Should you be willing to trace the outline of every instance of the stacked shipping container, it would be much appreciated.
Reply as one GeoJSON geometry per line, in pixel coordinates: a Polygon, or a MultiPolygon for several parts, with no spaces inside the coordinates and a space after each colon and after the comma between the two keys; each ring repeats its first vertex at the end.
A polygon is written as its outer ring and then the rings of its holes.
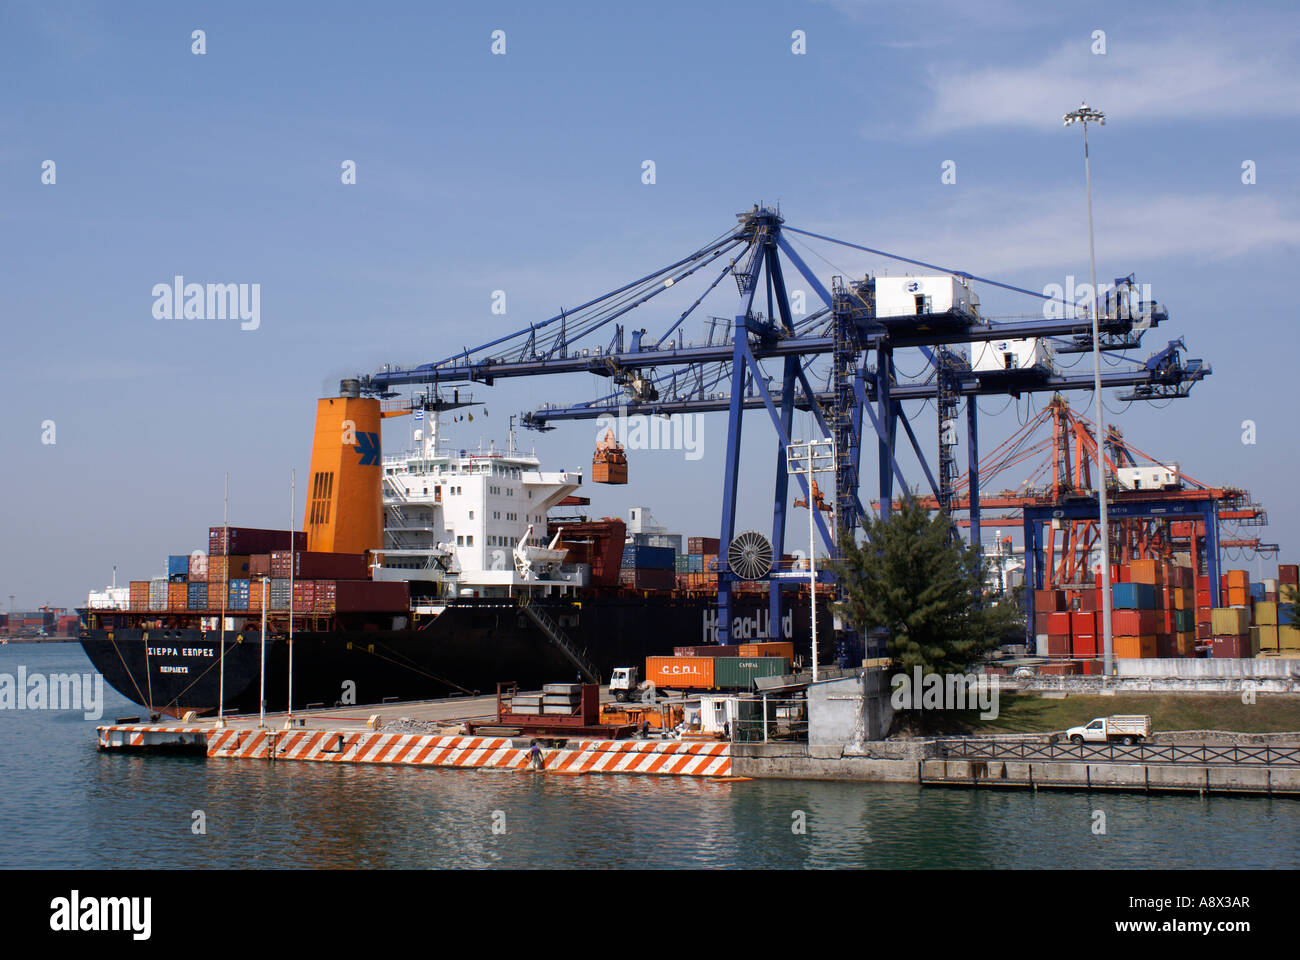
{"type": "MultiPolygon", "coordinates": [[[[409,586],[404,582],[370,581],[367,555],[306,551],[306,534],[293,533],[294,550],[284,549],[290,542],[290,531],[235,527],[209,529],[210,554],[171,555],[166,560],[167,577],[129,582],[128,610],[139,612],[216,612],[258,613],[265,602],[268,609],[283,612],[290,607],[290,575],[293,579],[293,610],[303,614],[326,614],[338,612],[405,612],[409,610],[409,586]],[[227,553],[226,546],[248,553],[227,553]],[[264,578],[269,579],[269,589],[264,588],[264,578]]],[[[639,548],[651,562],[663,563],[649,548],[639,548]]]]}
{"type": "Polygon", "coordinates": [[[625,546],[619,582],[624,586],[640,590],[672,590],[676,585],[676,551],[671,547],[644,546],[633,543],[625,546]]]}
{"type": "MultiPolygon", "coordinates": [[[[1221,608],[1212,608],[1209,577],[1194,575],[1187,555],[1179,555],[1172,564],[1152,559],[1135,560],[1113,568],[1112,627],[1115,654],[1118,658],[1207,656],[1238,658],[1271,652],[1300,653],[1300,630],[1289,626],[1289,606],[1284,599],[1291,590],[1300,590],[1297,565],[1279,565],[1279,577],[1252,584],[1245,570],[1224,571],[1220,583],[1221,608]]],[[[1040,652],[1054,659],[1101,657],[1102,631],[1095,589],[1066,591],[1035,591],[1035,632],[1040,652]]]]}

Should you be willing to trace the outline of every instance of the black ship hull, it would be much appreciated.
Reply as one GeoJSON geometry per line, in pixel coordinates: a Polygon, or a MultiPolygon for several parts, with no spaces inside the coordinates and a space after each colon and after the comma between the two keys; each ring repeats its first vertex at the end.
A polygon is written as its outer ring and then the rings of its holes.
{"type": "MultiPolygon", "coordinates": [[[[579,678],[576,666],[513,601],[462,600],[406,629],[381,629],[379,622],[326,630],[295,630],[293,641],[293,708],[377,703],[495,692],[497,682],[516,681],[526,690],[579,678]]],[[[118,692],[149,710],[178,717],[191,710],[201,714],[215,712],[220,698],[229,712],[256,713],[259,709],[263,657],[260,631],[253,628],[225,633],[225,657],[220,658],[220,632],[182,625],[142,628],[123,621],[86,630],[80,642],[95,667],[118,692]]],[[[585,653],[605,681],[616,666],[643,666],[647,656],[671,655],[674,646],[716,642],[716,603],[711,597],[595,597],[569,604],[538,604],[585,653]]],[[[811,627],[807,597],[788,598],[779,628],[770,631],[766,597],[735,597],[732,644],[773,638],[793,641],[797,662],[811,662],[811,627]]],[[[267,709],[278,713],[288,706],[289,648],[287,637],[278,633],[267,637],[265,653],[265,696],[267,709]]],[[[820,603],[821,662],[830,662],[834,656],[829,605],[820,603]]]]}

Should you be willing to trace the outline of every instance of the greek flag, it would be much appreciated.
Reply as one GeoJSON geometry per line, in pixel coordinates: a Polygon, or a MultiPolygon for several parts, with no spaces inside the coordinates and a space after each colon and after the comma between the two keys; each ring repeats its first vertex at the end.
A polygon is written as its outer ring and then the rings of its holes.
{"type": "Polygon", "coordinates": [[[414,422],[423,422],[425,413],[423,409],[419,409],[414,412],[414,422]]]}

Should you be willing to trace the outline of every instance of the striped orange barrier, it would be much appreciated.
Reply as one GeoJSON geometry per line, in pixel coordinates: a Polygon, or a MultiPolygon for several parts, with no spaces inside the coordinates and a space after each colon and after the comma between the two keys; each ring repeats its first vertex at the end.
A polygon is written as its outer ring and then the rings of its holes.
{"type": "Polygon", "coordinates": [[[170,745],[188,741],[199,743],[208,730],[203,727],[191,726],[137,725],[113,725],[97,727],[97,738],[100,749],[142,749],[153,746],[170,745]]]}
{"type": "MultiPolygon", "coordinates": [[[[101,749],[129,749],[145,747],[171,734],[206,736],[206,756],[216,759],[289,760],[316,762],[390,764],[431,767],[521,769],[528,768],[528,748],[514,746],[511,738],[388,733],[365,731],[309,730],[277,731],[263,728],[123,727],[99,727],[99,742],[101,749]]],[[[682,776],[727,777],[732,773],[729,744],[715,741],[626,741],[594,740],[572,742],[562,749],[543,750],[543,771],[570,775],[604,773],[682,776]]]]}

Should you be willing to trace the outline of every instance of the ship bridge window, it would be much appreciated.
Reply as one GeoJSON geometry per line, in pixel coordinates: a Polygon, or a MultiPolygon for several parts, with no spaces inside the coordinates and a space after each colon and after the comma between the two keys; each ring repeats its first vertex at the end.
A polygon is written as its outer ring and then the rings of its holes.
{"type": "Polygon", "coordinates": [[[464,535],[457,535],[457,546],[464,546],[464,535]]]}

